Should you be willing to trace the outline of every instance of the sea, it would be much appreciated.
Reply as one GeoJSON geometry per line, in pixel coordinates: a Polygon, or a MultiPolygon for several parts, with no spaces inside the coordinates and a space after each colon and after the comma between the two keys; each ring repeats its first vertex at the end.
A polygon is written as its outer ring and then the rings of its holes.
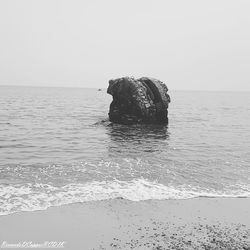
{"type": "Polygon", "coordinates": [[[169,125],[122,125],[109,123],[108,112],[112,97],[106,93],[106,89],[99,91],[95,89],[73,88],[19,87],[0,86],[0,216],[25,211],[45,210],[51,206],[121,198],[137,202],[144,200],[192,199],[199,197],[236,197],[241,198],[250,197],[250,92],[169,91],[172,100],[169,107],[169,125]]]}

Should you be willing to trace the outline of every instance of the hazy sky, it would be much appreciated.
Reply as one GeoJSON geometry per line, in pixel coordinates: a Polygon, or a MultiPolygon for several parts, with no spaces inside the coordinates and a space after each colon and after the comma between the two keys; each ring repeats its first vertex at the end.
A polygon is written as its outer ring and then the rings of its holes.
{"type": "Polygon", "coordinates": [[[0,0],[0,85],[64,86],[89,87],[107,87],[109,79],[128,75],[137,77],[148,76],[158,78],[167,83],[169,89],[212,90],[250,90],[250,0],[244,0],[122,0],[0,0]]]}

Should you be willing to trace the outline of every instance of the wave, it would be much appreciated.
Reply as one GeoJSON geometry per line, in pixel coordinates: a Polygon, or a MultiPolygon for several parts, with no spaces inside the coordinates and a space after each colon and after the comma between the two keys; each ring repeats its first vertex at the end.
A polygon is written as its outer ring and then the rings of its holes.
{"type": "Polygon", "coordinates": [[[58,206],[80,202],[97,201],[120,198],[122,198],[133,201],[137,201],[157,199],[157,200],[176,199],[187,199],[199,197],[250,197],[250,186],[235,186],[234,188],[227,191],[220,191],[201,189],[200,187],[182,186],[175,187],[171,186],[166,186],[162,184],[142,179],[136,179],[138,180],[126,181],[95,181],[84,184],[70,184],[60,187],[53,186],[48,184],[37,184],[10,185],[4,184],[0,185],[0,215],[6,215],[12,213],[23,211],[29,211],[44,210],[52,206],[58,206]]]}

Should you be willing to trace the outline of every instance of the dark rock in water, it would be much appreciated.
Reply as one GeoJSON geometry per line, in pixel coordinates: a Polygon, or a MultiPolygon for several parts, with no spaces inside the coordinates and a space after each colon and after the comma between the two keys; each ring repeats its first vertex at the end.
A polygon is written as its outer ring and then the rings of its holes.
{"type": "Polygon", "coordinates": [[[139,79],[135,79],[131,77],[124,77],[113,80],[110,80],[108,89],[107,93],[113,95],[113,100],[110,106],[109,114],[109,118],[111,122],[123,124],[146,123],[168,123],[168,105],[170,102],[170,98],[168,94],[168,89],[166,85],[162,82],[156,79],[144,77],[139,79]]]}

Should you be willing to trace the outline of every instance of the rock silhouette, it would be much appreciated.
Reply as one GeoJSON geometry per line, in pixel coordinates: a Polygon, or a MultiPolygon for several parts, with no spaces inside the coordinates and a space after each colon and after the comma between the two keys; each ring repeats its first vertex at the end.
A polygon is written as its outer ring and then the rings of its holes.
{"type": "Polygon", "coordinates": [[[116,123],[124,124],[147,123],[161,124],[168,123],[168,105],[170,102],[170,97],[167,92],[168,92],[168,88],[164,83],[159,80],[147,77],[143,77],[139,79],[135,79],[132,77],[124,77],[108,81],[109,85],[107,93],[113,96],[113,100],[110,105],[109,116],[110,121],[116,123]]]}

